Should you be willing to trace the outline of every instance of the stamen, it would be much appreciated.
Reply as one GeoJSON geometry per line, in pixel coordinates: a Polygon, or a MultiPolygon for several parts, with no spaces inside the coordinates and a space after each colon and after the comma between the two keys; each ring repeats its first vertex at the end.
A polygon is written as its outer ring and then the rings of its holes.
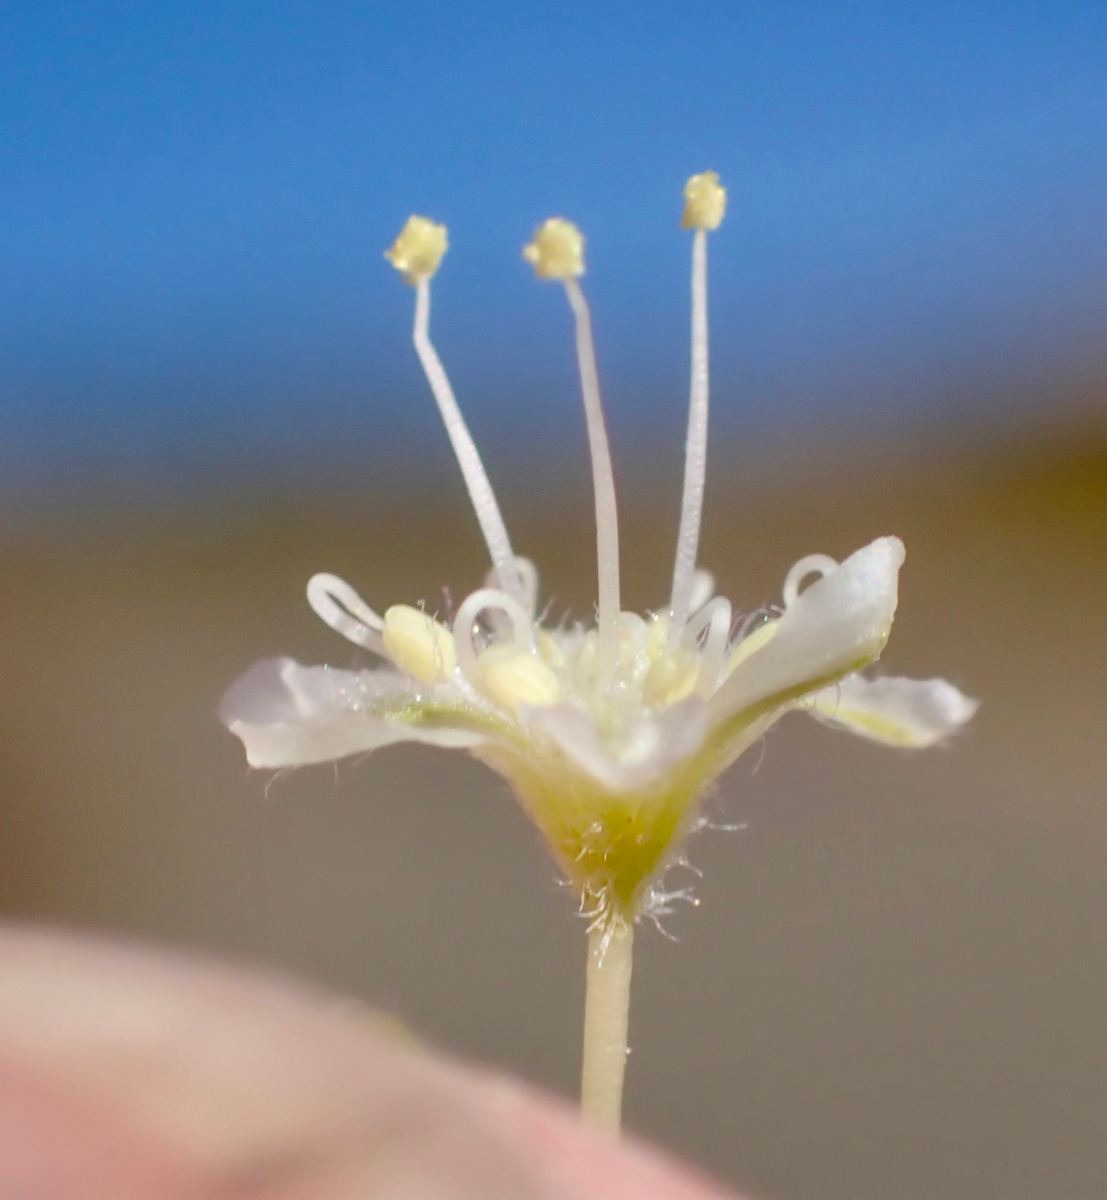
{"type": "Polygon", "coordinates": [[[561,218],[551,218],[541,226],[523,253],[541,278],[559,279],[563,282],[576,323],[576,344],[592,463],[595,498],[598,562],[598,634],[601,677],[612,669],[620,607],[619,555],[617,508],[613,472],[600,392],[588,305],[576,279],[586,271],[583,256],[584,238],[575,225],[561,218]]]}
{"type": "Polygon", "coordinates": [[[563,281],[576,323],[576,341],[591,456],[594,485],[597,539],[598,596],[598,627],[601,674],[613,654],[621,603],[617,504],[612,463],[601,399],[588,306],[580,286],[574,278],[563,281]]]}
{"type": "Polygon", "coordinates": [[[562,218],[549,218],[536,230],[533,241],[524,248],[523,257],[533,265],[536,273],[540,278],[563,280],[584,274],[584,237],[580,230],[571,222],[562,218]]]}
{"type": "Polygon", "coordinates": [[[413,338],[417,353],[438,406],[466,485],[501,587],[513,595],[521,595],[521,584],[514,567],[514,557],[505,525],[480,456],[459,408],[444,368],[429,336],[430,302],[430,280],[447,248],[445,227],[414,216],[408,222],[393,247],[386,255],[416,289],[416,303],[413,338]]]}
{"type": "Polygon", "coordinates": [[[472,686],[479,686],[480,678],[473,635],[478,617],[487,610],[499,610],[511,620],[513,638],[516,648],[525,653],[534,653],[536,648],[533,627],[528,613],[516,599],[506,592],[490,588],[481,588],[469,595],[459,608],[453,627],[455,651],[459,667],[472,686]]]}
{"type": "Polygon", "coordinates": [[[824,576],[837,569],[839,565],[832,557],[821,554],[814,554],[805,557],[796,562],[787,574],[783,588],[783,596],[785,607],[790,607],[800,595],[800,587],[807,577],[813,574],[824,576]]]}
{"type": "Polygon", "coordinates": [[[457,664],[453,638],[448,628],[420,609],[405,605],[396,605],[389,608],[384,615],[383,642],[388,655],[400,669],[424,684],[442,683],[450,679],[457,664]]]}
{"type": "Polygon", "coordinates": [[[408,219],[393,245],[384,255],[409,283],[414,285],[421,279],[429,279],[435,274],[448,247],[448,236],[446,227],[423,217],[412,215],[408,219]]]}
{"type": "Polygon", "coordinates": [[[677,542],[670,607],[669,646],[674,647],[680,637],[689,614],[694,608],[691,601],[701,527],[706,472],[709,400],[708,322],[707,317],[707,231],[718,228],[725,212],[726,194],[713,171],[690,178],[685,189],[686,204],[681,224],[686,228],[695,228],[692,259],[691,381],[682,508],[677,542]]]}
{"type": "Polygon", "coordinates": [[[334,630],[351,641],[383,657],[387,657],[382,634],[385,625],[383,619],[369,607],[349,584],[333,574],[318,573],[309,580],[307,587],[308,602],[317,615],[334,630]]]}

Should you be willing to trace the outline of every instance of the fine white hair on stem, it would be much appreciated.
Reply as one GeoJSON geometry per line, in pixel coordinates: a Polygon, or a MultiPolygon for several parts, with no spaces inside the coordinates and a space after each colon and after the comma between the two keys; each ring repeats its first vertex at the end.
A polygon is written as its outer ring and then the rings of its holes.
{"type": "Polygon", "coordinates": [[[429,336],[430,302],[429,278],[420,278],[416,285],[416,301],[413,340],[420,361],[438,406],[467,487],[501,587],[518,598],[521,588],[513,553],[505,524],[478,451],[461,413],[444,368],[429,336]]]}
{"type": "Polygon", "coordinates": [[[707,230],[698,227],[693,240],[691,290],[692,302],[691,339],[691,379],[684,482],[670,605],[669,644],[671,649],[679,639],[690,611],[701,525],[705,486],[709,404],[708,328],[707,311],[707,230]]]}
{"type": "Polygon", "coordinates": [[[615,646],[617,625],[620,612],[620,578],[617,506],[612,463],[601,399],[588,305],[577,280],[571,276],[563,281],[575,320],[576,344],[592,465],[595,499],[598,563],[598,633],[601,670],[610,665],[615,646]]]}
{"type": "Polygon", "coordinates": [[[824,576],[837,569],[839,565],[837,561],[831,557],[823,554],[811,554],[797,561],[788,572],[783,587],[783,596],[785,607],[790,607],[798,598],[801,585],[811,575],[816,574],[824,576]]]}
{"type": "Polygon", "coordinates": [[[459,608],[453,627],[454,643],[458,665],[466,679],[475,687],[478,683],[477,654],[473,642],[473,634],[477,620],[485,611],[494,610],[504,614],[510,619],[516,647],[522,652],[531,653],[535,651],[535,637],[529,614],[515,598],[503,591],[491,588],[481,588],[469,595],[459,608]]]}
{"type": "Polygon", "coordinates": [[[384,621],[373,609],[368,606],[351,586],[339,577],[328,573],[318,573],[309,580],[307,587],[307,599],[314,612],[334,630],[349,640],[383,657],[387,657],[382,636],[384,621]]]}

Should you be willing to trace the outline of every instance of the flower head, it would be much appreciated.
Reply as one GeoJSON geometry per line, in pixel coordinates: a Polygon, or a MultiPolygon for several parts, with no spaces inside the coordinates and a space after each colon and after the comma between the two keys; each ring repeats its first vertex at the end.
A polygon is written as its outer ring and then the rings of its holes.
{"type": "Polygon", "coordinates": [[[840,562],[820,554],[801,559],[785,578],[780,605],[742,623],[696,563],[706,456],[707,404],[706,233],[721,221],[725,194],[711,172],[692,178],[686,193],[694,238],[692,380],[685,488],[669,604],[643,617],[620,606],[617,510],[588,309],[577,278],[583,272],[582,235],[567,221],[546,221],[526,253],[540,275],[564,283],[573,314],[594,477],[598,552],[597,626],[545,627],[538,617],[538,577],[532,563],[514,553],[498,505],[429,334],[429,271],[401,247],[412,221],[393,249],[392,260],[416,285],[415,345],[465,477],[493,564],[485,585],[464,599],[449,625],[415,606],[396,604],[379,616],[347,583],[330,574],[315,575],[307,586],[309,604],[335,631],[378,656],[382,665],[359,671],[303,666],[287,658],[260,662],[232,687],[223,701],[222,718],[243,743],[252,766],[275,768],[328,761],[405,740],[468,751],[506,778],[595,921],[606,928],[633,920],[652,900],[661,873],[696,820],[698,800],[706,786],[785,713],[798,709],[841,728],[896,746],[930,746],[970,719],[977,705],[943,680],[870,679],[858,674],[880,655],[892,628],[904,548],[896,537],[881,537],[840,562]]]}

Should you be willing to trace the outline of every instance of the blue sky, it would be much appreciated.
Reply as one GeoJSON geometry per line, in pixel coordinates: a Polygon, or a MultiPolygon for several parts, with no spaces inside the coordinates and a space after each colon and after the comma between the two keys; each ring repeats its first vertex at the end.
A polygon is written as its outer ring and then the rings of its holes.
{"type": "Polygon", "coordinates": [[[453,248],[436,284],[435,333],[476,431],[495,441],[578,428],[568,320],[556,288],[535,283],[518,254],[535,223],[554,212],[574,217],[589,235],[589,280],[613,426],[680,434],[687,354],[687,238],[676,226],[684,178],[712,166],[731,188],[731,214],[712,244],[713,357],[718,429],[885,419],[926,426],[960,405],[1002,419],[1002,396],[1100,359],[1107,318],[1107,5],[1086,3],[560,3],[163,3],[9,4],[0,9],[0,281],[0,464],[10,477],[45,481],[194,479],[292,469],[323,473],[334,455],[392,456],[423,444],[442,449],[408,341],[411,296],[380,257],[409,211],[447,221],[453,248]]]}

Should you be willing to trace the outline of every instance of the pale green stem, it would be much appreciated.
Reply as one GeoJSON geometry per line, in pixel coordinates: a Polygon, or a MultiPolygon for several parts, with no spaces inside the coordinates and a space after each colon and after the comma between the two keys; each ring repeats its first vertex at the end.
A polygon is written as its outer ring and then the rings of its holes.
{"type": "Polygon", "coordinates": [[[633,925],[619,923],[612,931],[598,926],[589,932],[584,1031],[584,1046],[581,1091],[581,1110],[585,1120],[616,1133],[620,1127],[623,1085],[627,1056],[627,1035],[633,947],[633,925]]]}

